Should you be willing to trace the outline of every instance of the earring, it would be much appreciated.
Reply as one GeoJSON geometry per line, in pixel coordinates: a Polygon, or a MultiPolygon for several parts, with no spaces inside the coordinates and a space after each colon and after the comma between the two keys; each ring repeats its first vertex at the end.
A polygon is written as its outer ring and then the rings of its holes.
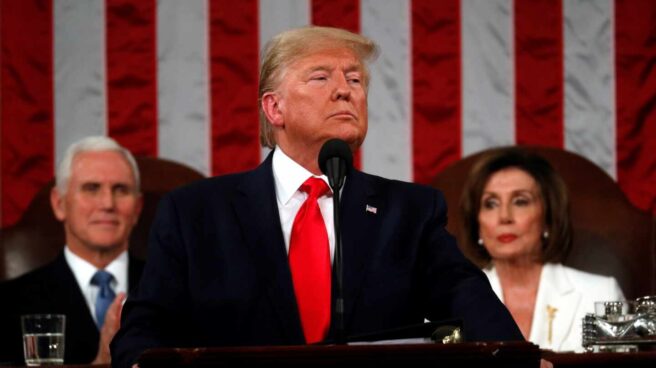
{"type": "Polygon", "coordinates": [[[542,235],[545,240],[549,238],[549,232],[545,230],[542,235]]]}
{"type": "Polygon", "coordinates": [[[477,242],[479,246],[483,246],[484,243],[483,242],[482,238],[479,238],[477,242]]]}

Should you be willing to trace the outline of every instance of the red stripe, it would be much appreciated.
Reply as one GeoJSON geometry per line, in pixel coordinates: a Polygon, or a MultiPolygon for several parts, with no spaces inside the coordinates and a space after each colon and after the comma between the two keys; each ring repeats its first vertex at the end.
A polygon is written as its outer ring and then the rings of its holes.
{"type": "Polygon", "coordinates": [[[563,17],[561,0],[535,0],[531,1],[514,1],[515,21],[515,57],[516,143],[521,144],[543,145],[562,148],[564,144],[563,125],[563,109],[564,101],[563,83],[564,79],[563,64],[563,17]]]}
{"type": "MultiPolygon", "coordinates": [[[[360,23],[360,0],[312,0],[311,9],[312,23],[313,25],[333,27],[345,29],[355,33],[360,33],[361,26],[360,23]]],[[[359,148],[354,154],[353,163],[356,168],[360,169],[362,166],[361,150],[359,148]]]]}
{"type": "Polygon", "coordinates": [[[53,24],[52,1],[23,0],[23,1],[3,0],[0,4],[0,163],[0,200],[1,226],[5,227],[16,223],[29,202],[38,190],[53,177],[54,146],[53,131],[53,24]]]}
{"type": "Polygon", "coordinates": [[[348,30],[355,33],[359,33],[361,28],[360,23],[360,0],[312,0],[311,8],[312,16],[312,24],[320,26],[336,27],[348,30]]]}
{"type": "Polygon", "coordinates": [[[412,67],[413,159],[414,181],[421,183],[429,183],[440,170],[461,157],[461,109],[460,28],[460,2],[456,0],[433,1],[429,0],[414,0],[412,4],[412,67]]]}
{"type": "Polygon", "coordinates": [[[106,56],[108,128],[108,134],[134,153],[140,155],[156,156],[158,151],[157,114],[156,5],[156,0],[106,0],[106,56]]]}
{"type": "Polygon", "coordinates": [[[656,38],[656,27],[654,21],[656,17],[656,3],[652,0],[616,0],[615,5],[615,31],[616,89],[617,123],[616,130],[617,174],[619,184],[632,202],[640,208],[656,214],[656,74],[653,68],[656,63],[656,48],[653,43],[656,38]]]}
{"type": "Polygon", "coordinates": [[[256,0],[227,1],[213,0],[210,3],[210,33],[211,115],[212,119],[211,128],[212,173],[216,175],[245,170],[258,166],[260,159],[258,112],[258,60],[259,56],[258,11],[258,4],[256,0]]]}

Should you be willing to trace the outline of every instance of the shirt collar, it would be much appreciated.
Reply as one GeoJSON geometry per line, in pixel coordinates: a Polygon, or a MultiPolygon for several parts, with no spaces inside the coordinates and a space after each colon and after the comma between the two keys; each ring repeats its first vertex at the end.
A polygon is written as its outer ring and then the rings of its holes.
{"type": "Polygon", "coordinates": [[[277,197],[281,204],[286,205],[302,184],[309,178],[314,176],[322,179],[328,184],[326,175],[316,176],[296,162],[284,153],[282,149],[276,147],[273,154],[272,165],[277,197]]]}
{"type": "MultiPolygon", "coordinates": [[[[67,262],[72,270],[79,285],[89,285],[92,278],[98,269],[92,264],[86,260],[75,254],[66,246],[64,249],[64,254],[67,262]]],[[[127,283],[127,274],[128,256],[127,251],[124,251],[109,264],[104,269],[112,274],[116,283],[119,287],[120,291],[124,289],[127,283]]]]}

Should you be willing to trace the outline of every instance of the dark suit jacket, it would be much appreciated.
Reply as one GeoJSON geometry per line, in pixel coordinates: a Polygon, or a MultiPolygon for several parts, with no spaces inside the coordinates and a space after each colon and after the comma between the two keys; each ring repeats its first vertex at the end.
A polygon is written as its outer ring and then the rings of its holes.
{"type": "MultiPolygon", "coordinates": [[[[83,295],[72,271],[68,265],[62,252],[53,262],[13,280],[3,283],[0,287],[3,302],[0,329],[0,362],[10,362],[24,364],[20,315],[25,314],[45,313],[66,315],[65,348],[65,355],[64,360],[66,364],[79,364],[90,363],[96,356],[98,350],[99,332],[83,295]]],[[[144,266],[143,262],[130,256],[128,264],[128,277],[129,289],[133,289],[140,277],[144,266]]]]}
{"type": "MultiPolygon", "coordinates": [[[[149,257],[141,282],[124,307],[122,325],[111,346],[114,366],[129,367],[146,348],[168,346],[280,345],[304,343],[277,206],[270,156],[254,171],[203,180],[172,192],[162,199],[150,234],[149,257]]],[[[378,177],[354,171],[348,175],[342,194],[341,211],[344,268],[345,328],[347,335],[360,334],[423,322],[424,318],[436,321],[455,318],[463,319],[465,336],[472,340],[521,340],[522,336],[509,313],[494,294],[485,276],[460,253],[452,236],[446,232],[446,206],[441,193],[432,188],[378,177]],[[366,210],[367,205],[376,208],[375,213],[366,210]]]]}

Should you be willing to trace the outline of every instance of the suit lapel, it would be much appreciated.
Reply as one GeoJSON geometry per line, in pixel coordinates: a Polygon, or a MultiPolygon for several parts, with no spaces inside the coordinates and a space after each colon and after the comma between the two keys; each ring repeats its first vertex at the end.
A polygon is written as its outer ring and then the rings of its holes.
{"type": "MultiPolygon", "coordinates": [[[[303,332],[297,308],[277,205],[271,164],[272,158],[271,153],[263,164],[246,176],[238,189],[239,193],[232,203],[246,238],[246,243],[252,250],[259,268],[267,270],[267,274],[271,276],[268,290],[269,298],[281,321],[281,326],[292,341],[304,341],[303,332]]],[[[385,209],[381,189],[372,183],[370,177],[354,170],[348,178],[342,193],[341,208],[341,217],[344,269],[345,318],[346,328],[364,279],[374,245],[378,243],[378,228],[385,209]]]]}
{"type": "Polygon", "coordinates": [[[86,300],[82,294],[74,275],[62,253],[55,262],[55,273],[61,280],[60,284],[61,290],[53,290],[53,300],[59,299],[64,301],[68,306],[69,313],[79,316],[83,326],[88,334],[93,331],[97,333],[97,328],[89,310],[86,300]],[[66,298],[61,298],[62,295],[66,295],[66,298]]]}
{"type": "Polygon", "coordinates": [[[504,302],[503,294],[499,278],[495,267],[490,267],[492,268],[483,269],[483,271],[487,277],[492,289],[495,293],[501,302],[504,302]]]}
{"type": "Polygon", "coordinates": [[[95,353],[97,349],[99,337],[99,333],[85,299],[73,274],[62,252],[54,263],[53,268],[54,276],[58,281],[55,286],[48,290],[51,294],[51,300],[60,306],[55,309],[64,311],[67,316],[67,325],[71,330],[76,332],[66,339],[73,345],[67,349],[67,356],[77,356],[81,357],[80,354],[88,354],[95,353]],[[71,350],[70,355],[68,351],[71,350]]]}
{"type": "MultiPolygon", "coordinates": [[[[561,269],[562,265],[545,264],[542,271],[537,295],[529,340],[538,344],[544,349],[560,349],[573,327],[572,323],[581,323],[573,319],[581,301],[581,296],[565,276],[561,269]],[[549,327],[551,323],[551,339],[549,339],[549,327]]],[[[494,267],[485,272],[495,293],[503,302],[503,295],[498,275],[494,267]]]]}
{"type": "Polygon", "coordinates": [[[572,323],[581,323],[574,320],[574,315],[581,300],[581,296],[565,276],[559,269],[560,265],[545,264],[542,272],[535,309],[533,323],[533,330],[531,334],[531,340],[540,342],[543,347],[549,349],[559,349],[572,328],[572,323]],[[551,323],[551,340],[549,340],[549,326],[551,323]]]}
{"type": "Polygon", "coordinates": [[[358,296],[371,259],[371,253],[374,249],[374,245],[378,243],[380,220],[385,214],[385,205],[380,190],[366,174],[353,170],[346,180],[341,202],[341,218],[343,261],[343,280],[345,311],[345,327],[348,331],[349,320],[354,308],[354,303],[358,296]]]}
{"type": "Polygon", "coordinates": [[[142,274],[144,266],[144,262],[141,260],[129,255],[128,266],[128,287],[127,289],[129,294],[137,286],[142,274]]]}
{"type": "Polygon", "coordinates": [[[272,168],[272,152],[258,168],[244,176],[244,180],[238,187],[238,194],[234,196],[233,205],[236,214],[243,231],[247,245],[251,250],[253,260],[258,263],[257,268],[265,271],[269,281],[267,291],[270,300],[280,319],[281,327],[291,341],[304,341],[303,333],[294,295],[293,287],[277,204],[272,168]]]}

